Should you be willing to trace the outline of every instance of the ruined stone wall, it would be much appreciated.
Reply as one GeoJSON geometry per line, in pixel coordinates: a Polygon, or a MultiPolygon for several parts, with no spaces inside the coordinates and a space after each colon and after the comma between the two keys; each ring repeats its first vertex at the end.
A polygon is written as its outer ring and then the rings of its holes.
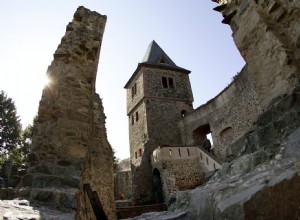
{"type": "Polygon", "coordinates": [[[221,159],[226,159],[226,148],[249,130],[252,124],[257,118],[267,107],[275,97],[291,92],[299,83],[300,70],[299,66],[300,54],[300,31],[298,27],[300,20],[300,15],[299,2],[293,1],[269,0],[258,0],[254,1],[246,0],[241,1],[237,0],[233,1],[219,1],[222,5],[214,9],[222,12],[224,17],[223,23],[229,24],[233,32],[233,38],[241,54],[247,63],[245,67],[233,83],[216,97],[206,104],[200,107],[192,114],[180,122],[183,144],[195,144],[197,138],[193,132],[199,127],[205,125],[209,125],[212,135],[216,154],[221,159]]]}
{"type": "Polygon", "coordinates": [[[209,125],[212,136],[215,154],[221,160],[226,160],[226,149],[230,143],[236,140],[247,131],[248,131],[258,116],[262,111],[258,101],[253,80],[249,72],[248,66],[246,65],[241,72],[237,75],[232,83],[223,91],[217,96],[204,105],[201,106],[192,113],[181,120],[179,124],[181,131],[182,140],[184,145],[194,145],[201,144],[198,140],[197,134],[194,132],[201,126],[209,125]]]}
{"type": "Polygon", "coordinates": [[[132,176],[131,167],[130,158],[122,160],[118,163],[118,167],[117,172],[115,178],[115,196],[116,200],[121,199],[128,199],[132,197],[132,176]],[[125,197],[122,196],[124,195],[125,197]]]}
{"type": "Polygon", "coordinates": [[[101,203],[103,207],[104,211],[109,219],[116,219],[116,215],[114,193],[114,184],[113,169],[114,165],[113,156],[113,152],[111,147],[107,139],[105,124],[105,118],[104,111],[101,100],[98,94],[94,94],[94,112],[92,136],[92,140],[90,145],[88,146],[86,154],[84,168],[81,174],[80,185],[80,191],[78,195],[79,198],[78,205],[81,209],[76,218],[83,219],[95,219],[92,208],[89,202],[87,194],[83,189],[84,184],[90,184],[92,190],[97,192],[101,203]],[[90,211],[86,213],[86,209],[90,211]]]}
{"type": "Polygon", "coordinates": [[[289,93],[299,82],[300,70],[299,66],[300,54],[300,31],[299,27],[300,17],[300,5],[299,1],[274,0],[237,0],[233,1],[226,1],[229,2],[219,9],[223,14],[225,23],[229,24],[233,32],[233,38],[241,54],[247,63],[249,68],[249,72],[253,77],[258,97],[259,103],[264,110],[267,107],[272,99],[282,94],[289,93]]]}
{"type": "Polygon", "coordinates": [[[103,110],[101,101],[95,93],[95,82],[102,38],[106,21],[106,17],[80,6],[75,13],[73,21],[68,24],[65,35],[62,39],[54,55],[54,59],[48,69],[47,74],[51,84],[45,86],[39,106],[37,126],[38,130],[33,139],[31,156],[29,156],[30,166],[19,187],[23,188],[18,192],[23,196],[63,208],[76,210],[77,218],[84,219],[88,215],[90,219],[95,219],[92,212],[83,202],[83,184],[88,183],[97,191],[106,213],[110,219],[116,219],[113,200],[112,151],[106,139],[106,134],[103,110]]]}

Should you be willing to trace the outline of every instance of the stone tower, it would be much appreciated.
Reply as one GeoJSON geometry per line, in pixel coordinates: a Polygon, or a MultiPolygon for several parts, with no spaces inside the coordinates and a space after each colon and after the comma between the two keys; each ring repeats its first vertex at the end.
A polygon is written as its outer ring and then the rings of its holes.
{"type": "Polygon", "coordinates": [[[152,169],[150,156],[154,149],[162,145],[180,146],[182,144],[180,134],[177,123],[180,119],[193,110],[192,104],[193,98],[189,77],[190,71],[176,65],[154,40],[152,41],[146,52],[142,62],[138,64],[137,68],[125,86],[127,90],[127,113],[129,121],[130,151],[130,156],[133,175],[133,191],[135,204],[146,204],[153,203],[154,199],[152,189],[152,169]]]}

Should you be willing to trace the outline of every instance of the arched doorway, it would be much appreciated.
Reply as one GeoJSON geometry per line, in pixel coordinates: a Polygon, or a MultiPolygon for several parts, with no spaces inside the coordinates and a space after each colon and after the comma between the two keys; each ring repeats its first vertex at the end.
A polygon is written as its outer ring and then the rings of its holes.
{"type": "Polygon", "coordinates": [[[164,197],[163,192],[161,179],[159,170],[155,168],[153,171],[153,192],[155,200],[156,203],[159,204],[164,202],[164,197]]]}

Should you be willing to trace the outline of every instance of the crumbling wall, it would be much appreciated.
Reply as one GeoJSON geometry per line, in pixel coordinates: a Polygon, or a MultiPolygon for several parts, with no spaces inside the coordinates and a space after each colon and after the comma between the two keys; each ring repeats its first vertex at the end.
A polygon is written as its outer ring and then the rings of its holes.
{"type": "Polygon", "coordinates": [[[124,200],[125,199],[130,199],[132,196],[132,176],[131,167],[130,158],[122,160],[118,163],[117,172],[115,175],[115,198],[118,199],[124,200]]]}
{"type": "Polygon", "coordinates": [[[201,106],[179,123],[184,144],[195,144],[196,137],[194,131],[198,128],[205,125],[209,125],[211,131],[216,154],[220,160],[227,160],[226,150],[228,146],[238,139],[249,130],[260,114],[265,111],[267,107],[275,97],[292,92],[295,87],[299,85],[300,73],[300,31],[299,27],[300,19],[300,3],[295,1],[273,0],[228,0],[224,1],[220,0],[221,5],[214,9],[223,13],[224,18],[223,23],[229,24],[233,32],[233,38],[236,45],[247,64],[231,85],[205,105],[201,106]]]}
{"type": "Polygon", "coordinates": [[[82,219],[94,219],[92,208],[88,201],[89,201],[87,193],[82,187],[86,184],[90,184],[91,188],[98,193],[99,198],[104,210],[107,215],[108,219],[116,219],[115,212],[114,185],[113,168],[114,164],[113,157],[113,152],[111,147],[107,139],[105,124],[105,117],[103,109],[102,102],[98,94],[94,94],[94,116],[92,136],[91,144],[89,145],[87,149],[84,169],[81,174],[80,185],[79,200],[78,205],[81,209],[78,213],[77,218],[82,219]],[[90,212],[86,212],[87,209],[90,212]]]}
{"type": "Polygon", "coordinates": [[[218,10],[222,12],[224,18],[223,22],[230,25],[233,32],[233,38],[235,43],[241,54],[247,63],[249,68],[249,72],[253,78],[259,102],[263,109],[267,107],[272,99],[282,94],[289,93],[299,84],[300,69],[299,59],[300,61],[300,31],[299,27],[300,17],[300,1],[272,0],[236,0],[234,1],[227,1],[227,3],[220,6],[218,10]]]}
{"type": "Polygon", "coordinates": [[[77,218],[82,219],[95,219],[91,210],[87,206],[89,200],[83,205],[83,184],[89,183],[93,190],[97,191],[98,195],[106,213],[111,220],[116,218],[113,199],[113,160],[111,147],[107,141],[104,116],[101,100],[95,93],[95,83],[101,44],[106,21],[106,17],[80,6],[74,14],[73,21],[68,24],[65,35],[62,39],[54,55],[54,59],[48,69],[47,73],[50,83],[44,88],[38,111],[37,133],[33,138],[31,155],[29,156],[30,166],[27,173],[20,183],[19,195],[48,204],[53,204],[63,209],[76,210],[77,218]]]}
{"type": "Polygon", "coordinates": [[[260,106],[258,100],[253,79],[249,73],[247,64],[240,73],[234,78],[233,82],[218,95],[207,103],[197,108],[195,111],[184,118],[179,123],[183,144],[188,145],[193,145],[202,144],[197,142],[198,137],[195,131],[199,128],[207,125],[210,129],[212,136],[214,148],[214,151],[218,159],[222,160],[226,160],[226,150],[228,145],[242,136],[245,132],[249,130],[254,122],[262,111],[260,106]]]}

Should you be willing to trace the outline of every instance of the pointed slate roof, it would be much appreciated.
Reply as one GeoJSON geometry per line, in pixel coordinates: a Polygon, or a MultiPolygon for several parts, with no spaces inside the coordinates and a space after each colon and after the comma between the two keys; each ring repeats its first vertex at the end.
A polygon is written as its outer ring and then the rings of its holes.
{"type": "Polygon", "coordinates": [[[167,69],[171,69],[173,70],[182,72],[189,75],[190,71],[189,70],[182,68],[176,65],[170,58],[161,48],[157,43],[153,40],[150,44],[147,50],[141,63],[139,63],[135,71],[128,81],[124,87],[124,88],[128,88],[131,83],[135,77],[139,74],[139,70],[143,67],[160,68],[167,69]]]}
{"type": "Polygon", "coordinates": [[[178,67],[177,66],[162,49],[157,43],[153,40],[150,44],[146,52],[142,61],[142,63],[157,64],[164,64],[169,65],[174,67],[178,67]]]}

